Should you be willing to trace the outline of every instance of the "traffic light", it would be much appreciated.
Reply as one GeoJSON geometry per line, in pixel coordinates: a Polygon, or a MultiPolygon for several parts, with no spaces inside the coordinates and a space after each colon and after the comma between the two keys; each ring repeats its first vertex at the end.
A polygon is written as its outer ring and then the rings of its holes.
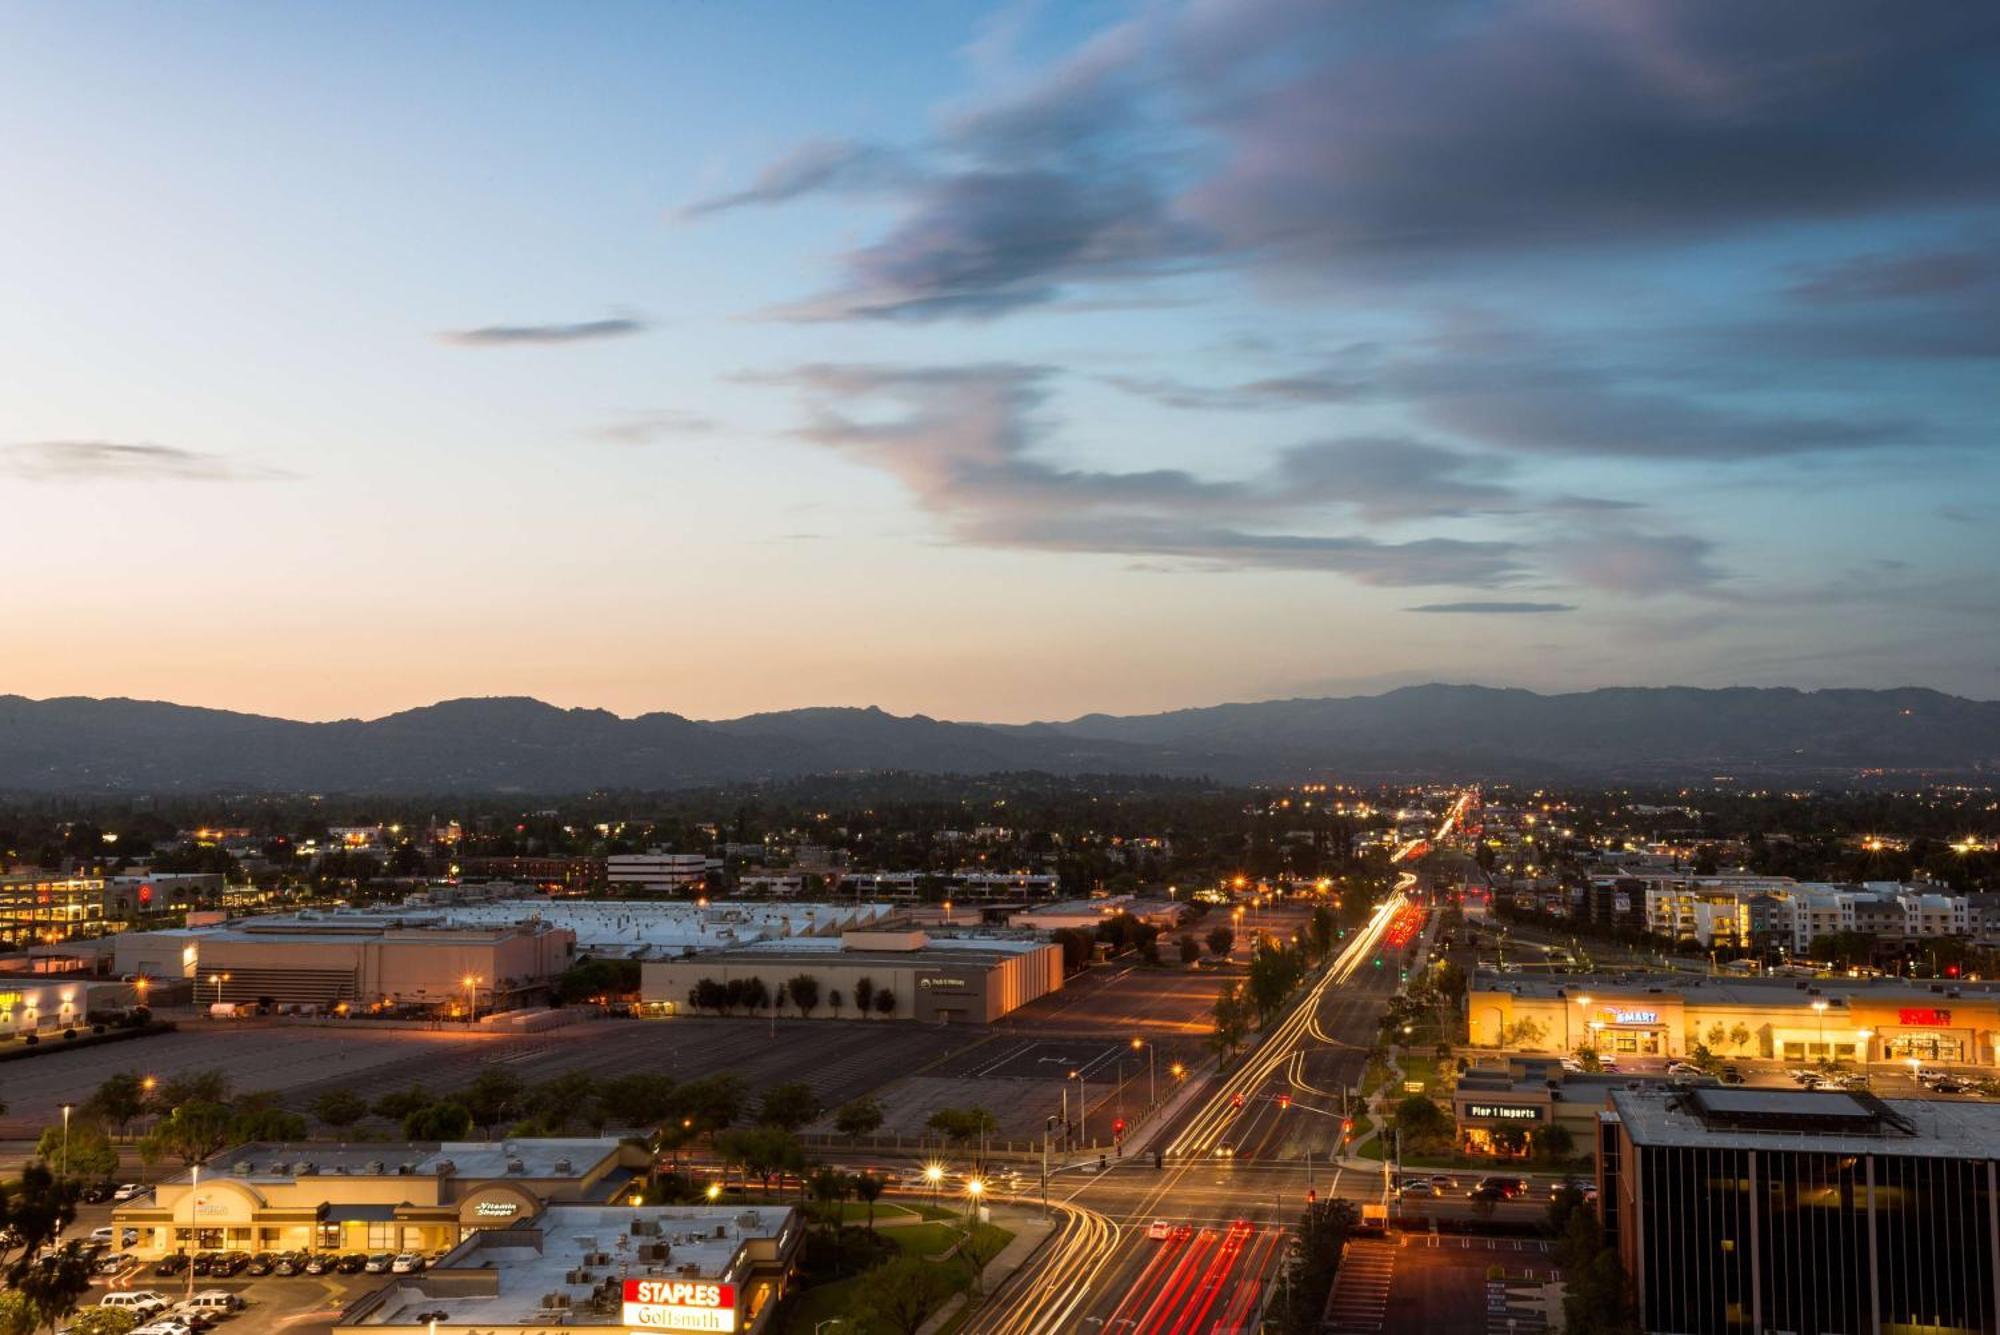
{"type": "Polygon", "coordinates": [[[1277,1101],[1281,1110],[1288,1110],[1291,1105],[1291,1095],[1288,1092],[1279,1094],[1277,1101]]]}
{"type": "Polygon", "coordinates": [[[1126,1128],[1126,1120],[1121,1117],[1114,1120],[1113,1126],[1114,1136],[1122,1138],[1126,1128]]]}
{"type": "Polygon", "coordinates": [[[1379,955],[1373,959],[1373,966],[1377,968],[1383,967],[1384,963],[1383,959],[1379,955]]]}
{"type": "Polygon", "coordinates": [[[1306,1196],[1307,1204],[1310,1206],[1316,1203],[1317,1197],[1316,1189],[1309,1188],[1306,1196]]]}
{"type": "Polygon", "coordinates": [[[1240,1092],[1232,1094],[1231,1101],[1232,1108],[1240,1110],[1244,1105],[1244,1095],[1240,1092]]]}
{"type": "Polygon", "coordinates": [[[1344,1117],[1341,1123],[1341,1130],[1343,1137],[1350,1135],[1353,1127],[1353,1122],[1352,1118],[1344,1117]]]}

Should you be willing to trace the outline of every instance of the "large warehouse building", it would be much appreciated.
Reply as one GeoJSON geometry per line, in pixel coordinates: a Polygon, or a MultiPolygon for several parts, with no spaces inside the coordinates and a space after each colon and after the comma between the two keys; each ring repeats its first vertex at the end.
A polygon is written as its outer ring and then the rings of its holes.
{"type": "Polygon", "coordinates": [[[836,938],[796,938],[757,943],[680,960],[643,963],[641,996],[650,1007],[688,1009],[695,989],[706,979],[726,986],[732,979],[760,979],[770,997],[795,977],[809,976],[818,983],[821,1003],[815,1014],[826,1018],[856,1014],[859,994],[892,997],[891,1009],[872,1008],[875,1014],[918,1021],[988,1023],[1062,987],[1062,954],[1059,946],[1033,940],[987,936],[931,937],[921,931],[849,931],[836,938]]]}
{"type": "Polygon", "coordinates": [[[276,1003],[331,1007],[415,1006],[449,1008],[470,1004],[481,1012],[518,1007],[546,995],[550,982],[571,964],[576,949],[573,931],[544,923],[452,927],[390,914],[343,913],[248,919],[222,927],[123,934],[116,943],[116,968],[123,974],[192,978],[200,1001],[255,1002],[267,998],[276,1003]]]}

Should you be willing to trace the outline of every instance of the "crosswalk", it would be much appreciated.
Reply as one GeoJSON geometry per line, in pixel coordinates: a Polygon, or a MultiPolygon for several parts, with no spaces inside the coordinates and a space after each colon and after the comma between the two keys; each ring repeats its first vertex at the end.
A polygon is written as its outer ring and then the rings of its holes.
{"type": "Polygon", "coordinates": [[[1343,1254],[1321,1327],[1328,1335],[1361,1335],[1382,1330],[1396,1263],[1396,1248],[1384,1241],[1359,1240],[1350,1242],[1343,1254]]]}

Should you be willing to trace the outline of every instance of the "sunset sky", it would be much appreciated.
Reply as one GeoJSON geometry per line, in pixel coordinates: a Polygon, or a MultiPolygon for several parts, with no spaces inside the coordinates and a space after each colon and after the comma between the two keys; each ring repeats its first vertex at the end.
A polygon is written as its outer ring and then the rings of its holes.
{"type": "Polygon", "coordinates": [[[2000,7],[1988,5],[1170,0],[1124,4],[681,0],[638,4],[9,4],[0,16],[0,693],[130,695],[309,718],[376,715],[452,696],[499,694],[703,718],[821,703],[1010,721],[1459,680],[1557,690],[1616,684],[1922,686],[2000,697],[2000,7]]]}

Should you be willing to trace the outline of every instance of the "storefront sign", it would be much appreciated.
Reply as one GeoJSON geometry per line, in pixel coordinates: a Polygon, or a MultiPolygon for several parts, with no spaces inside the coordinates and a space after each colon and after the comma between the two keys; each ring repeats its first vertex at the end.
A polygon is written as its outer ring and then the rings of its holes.
{"type": "Polygon", "coordinates": [[[922,989],[961,989],[967,986],[965,979],[946,977],[926,977],[920,977],[918,985],[922,989]]]}
{"type": "Polygon", "coordinates": [[[1466,1115],[1469,1119],[1503,1121],[1540,1121],[1542,1116],[1542,1108],[1530,1105],[1498,1105],[1473,1103],[1466,1106],[1466,1115]]]}
{"type": "Polygon", "coordinates": [[[1949,1027],[1951,1023],[1951,1011],[1947,1009],[1928,1009],[1914,1008],[1898,1010],[1898,1023],[1907,1026],[1928,1026],[1949,1027]]]}
{"type": "Polygon", "coordinates": [[[653,1331],[734,1332],[736,1328],[736,1286],[711,1282],[625,1279],[623,1286],[623,1325],[634,1330],[653,1331]]]}
{"type": "Polygon", "coordinates": [[[517,1202],[489,1201],[481,1201],[476,1204],[474,1212],[476,1216],[483,1218],[509,1218],[517,1214],[520,1207],[517,1202]]]}
{"type": "Polygon", "coordinates": [[[1610,1012],[1612,1023],[1622,1025],[1651,1025],[1658,1023],[1658,1012],[1653,1010],[1614,1010],[1610,1012]]]}

